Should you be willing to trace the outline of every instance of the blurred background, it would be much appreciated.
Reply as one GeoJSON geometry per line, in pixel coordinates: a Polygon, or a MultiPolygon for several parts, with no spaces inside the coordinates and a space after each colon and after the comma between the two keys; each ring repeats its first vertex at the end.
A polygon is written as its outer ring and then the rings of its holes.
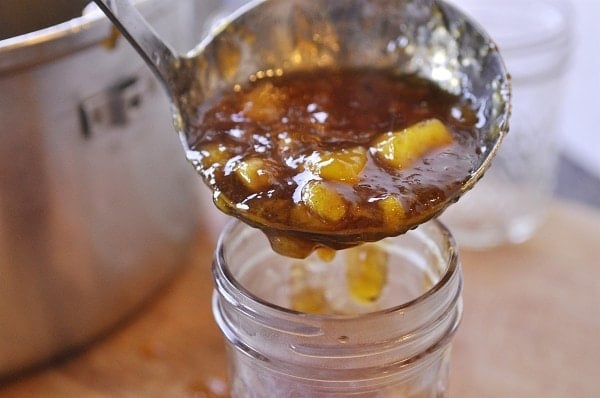
{"type": "Polygon", "coordinates": [[[597,38],[600,33],[598,22],[600,15],[600,3],[596,0],[571,0],[574,14],[574,45],[572,57],[567,73],[567,82],[564,94],[565,98],[559,133],[559,142],[562,156],[558,171],[559,175],[557,191],[560,196],[580,200],[600,207],[600,139],[597,110],[598,100],[597,94],[600,90],[600,54],[596,49],[598,45],[597,38]]]}

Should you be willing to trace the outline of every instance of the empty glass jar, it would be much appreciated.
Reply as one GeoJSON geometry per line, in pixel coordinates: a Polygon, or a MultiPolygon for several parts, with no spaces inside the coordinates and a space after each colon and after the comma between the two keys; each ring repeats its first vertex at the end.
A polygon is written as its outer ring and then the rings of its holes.
{"type": "Polygon", "coordinates": [[[214,260],[213,271],[216,288],[213,297],[213,313],[226,339],[232,398],[339,397],[383,397],[406,398],[443,397],[446,390],[452,337],[461,319],[461,270],[455,243],[448,230],[435,220],[404,235],[338,252],[333,259],[317,253],[304,260],[283,257],[273,252],[262,232],[239,222],[232,222],[221,235],[214,260]]]}
{"type": "Polygon", "coordinates": [[[556,144],[565,90],[564,79],[573,45],[572,37],[573,23],[569,0],[503,0],[455,0],[455,3],[479,21],[497,43],[512,79],[512,112],[510,120],[510,130],[491,166],[482,180],[455,205],[451,206],[442,218],[452,230],[461,247],[481,250],[513,243],[522,243],[531,238],[542,224],[554,190],[558,153],[556,144]]]}

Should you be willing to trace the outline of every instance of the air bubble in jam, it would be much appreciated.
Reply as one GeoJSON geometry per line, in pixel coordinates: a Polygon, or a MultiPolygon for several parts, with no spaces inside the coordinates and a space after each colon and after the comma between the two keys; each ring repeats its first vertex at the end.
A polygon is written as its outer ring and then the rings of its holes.
{"type": "Polygon", "coordinates": [[[320,247],[338,250],[403,233],[441,212],[449,200],[460,194],[461,183],[467,179],[477,164],[481,149],[477,143],[477,127],[481,116],[470,101],[444,91],[430,81],[411,75],[398,75],[390,70],[358,69],[321,69],[286,73],[256,73],[253,80],[202,106],[198,111],[199,118],[195,125],[197,141],[191,143],[191,149],[199,153],[200,173],[214,193],[221,210],[263,230],[269,238],[275,251],[288,256],[304,258],[320,247]]]}

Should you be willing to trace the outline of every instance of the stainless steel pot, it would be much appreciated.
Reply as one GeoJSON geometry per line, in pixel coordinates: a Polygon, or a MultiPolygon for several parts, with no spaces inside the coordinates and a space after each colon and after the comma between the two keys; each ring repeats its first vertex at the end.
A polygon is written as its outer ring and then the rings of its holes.
{"type": "MultiPolygon", "coordinates": [[[[147,68],[124,40],[115,35],[111,24],[98,11],[80,16],[87,0],[1,0],[0,5],[0,376],[5,376],[88,342],[134,309],[166,280],[182,262],[198,224],[200,209],[199,180],[187,162],[171,123],[168,101],[147,68]]],[[[185,1],[146,0],[137,2],[142,12],[162,35],[173,43],[184,37],[185,26],[180,20],[185,1]]],[[[201,2],[207,10],[215,5],[216,0],[201,2]]]]}

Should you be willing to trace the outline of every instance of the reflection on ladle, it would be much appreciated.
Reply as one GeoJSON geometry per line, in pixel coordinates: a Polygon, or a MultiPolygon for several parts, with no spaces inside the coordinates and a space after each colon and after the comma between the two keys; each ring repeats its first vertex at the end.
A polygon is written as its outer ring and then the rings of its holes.
{"type": "MultiPolygon", "coordinates": [[[[475,165],[461,181],[461,188],[416,223],[405,225],[404,231],[438,215],[474,185],[488,167],[508,129],[510,90],[509,78],[496,47],[484,31],[457,9],[443,1],[405,0],[338,0],[334,1],[272,0],[253,1],[239,10],[186,56],[178,56],[154,33],[129,0],[94,0],[119,28],[161,80],[173,103],[175,125],[190,160],[198,169],[202,169],[201,158],[194,145],[203,137],[198,137],[198,109],[233,89],[246,86],[249,82],[269,73],[281,75],[326,69],[353,69],[390,70],[399,75],[412,75],[431,81],[444,90],[467,100],[478,113],[479,121],[476,127],[478,153],[475,165]]],[[[351,246],[361,241],[382,239],[386,235],[374,233],[368,235],[340,230],[326,232],[300,228],[296,225],[268,225],[269,222],[236,212],[235,203],[224,203],[221,197],[220,208],[255,226],[263,228],[273,243],[282,237],[307,243],[309,248],[294,255],[305,256],[310,249],[323,245],[338,249],[351,246]]]]}

